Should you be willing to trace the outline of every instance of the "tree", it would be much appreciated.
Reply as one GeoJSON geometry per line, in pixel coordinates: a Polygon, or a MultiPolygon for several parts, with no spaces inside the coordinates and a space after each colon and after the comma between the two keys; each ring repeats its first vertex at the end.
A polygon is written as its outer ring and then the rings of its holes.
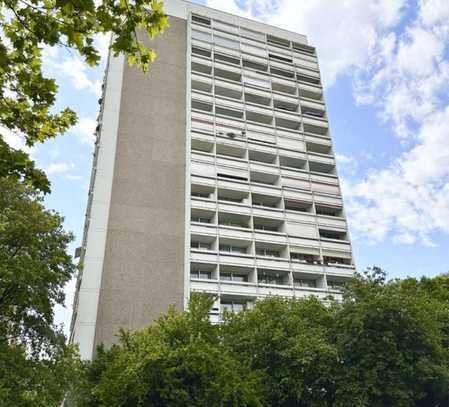
{"type": "Polygon", "coordinates": [[[337,357],[337,351],[331,340],[334,309],[327,307],[314,297],[302,300],[292,299],[284,299],[273,297],[256,303],[254,309],[237,314],[228,314],[222,327],[225,346],[244,364],[246,364],[262,378],[262,386],[266,405],[275,406],[331,406],[333,398],[333,375],[337,357]]]}
{"type": "Polygon", "coordinates": [[[118,1],[106,0],[98,4],[91,0],[80,1],[60,0],[0,0],[0,27],[2,34],[0,41],[0,177],[10,177],[22,179],[44,192],[49,192],[49,184],[43,172],[34,168],[34,164],[27,155],[8,146],[5,142],[4,136],[6,132],[18,133],[24,137],[27,147],[63,133],[78,120],[74,112],[67,107],[60,112],[53,112],[57,89],[55,80],[44,76],[42,70],[42,50],[44,46],[58,46],[77,51],[88,64],[95,65],[100,61],[99,51],[95,47],[94,39],[97,34],[112,34],[111,49],[114,55],[125,54],[128,62],[137,66],[146,71],[156,56],[154,50],[147,48],[137,35],[138,31],[146,32],[149,38],[153,38],[163,32],[168,20],[163,11],[162,2],[157,0],[122,0],[118,1]]]}
{"type": "Polygon", "coordinates": [[[342,368],[338,370],[336,398],[339,406],[346,406],[348,402],[355,406],[438,406],[448,396],[449,382],[449,350],[447,346],[447,325],[441,322],[449,316],[447,304],[432,296],[421,286],[425,284],[412,279],[385,282],[385,275],[382,270],[375,268],[369,271],[368,278],[355,279],[346,290],[341,310],[336,314],[335,339],[342,368]],[[415,286],[414,291],[409,288],[412,281],[415,286]]]}
{"type": "Polygon", "coordinates": [[[393,406],[440,407],[447,406],[449,401],[449,275],[432,278],[396,280],[387,282],[383,270],[374,268],[348,282],[341,302],[325,305],[315,298],[285,299],[273,297],[258,301],[253,308],[234,314],[225,314],[223,322],[218,326],[210,325],[207,316],[211,302],[208,298],[194,296],[187,312],[171,311],[150,327],[135,333],[122,333],[120,344],[109,350],[100,349],[97,358],[87,366],[88,378],[79,394],[84,395],[82,407],[105,406],[223,406],[328,407],[389,407],[393,406]]]}
{"type": "Polygon", "coordinates": [[[208,312],[213,303],[208,297],[194,294],[191,298],[187,312],[177,312],[172,309],[148,328],[132,333],[122,331],[119,344],[106,351],[100,348],[94,361],[87,368],[87,381],[78,393],[77,406],[180,406],[262,406],[258,397],[259,387],[257,377],[227,352],[220,342],[219,328],[209,323],[208,312]]]}
{"type": "Polygon", "coordinates": [[[74,275],[76,268],[67,252],[67,247],[73,236],[62,229],[62,218],[55,213],[44,209],[41,195],[31,188],[13,179],[0,178],[0,401],[0,405],[17,406],[47,406],[58,405],[69,381],[69,366],[75,367],[77,360],[73,349],[65,345],[65,337],[61,331],[54,323],[54,305],[64,303],[63,286],[74,275]]]}

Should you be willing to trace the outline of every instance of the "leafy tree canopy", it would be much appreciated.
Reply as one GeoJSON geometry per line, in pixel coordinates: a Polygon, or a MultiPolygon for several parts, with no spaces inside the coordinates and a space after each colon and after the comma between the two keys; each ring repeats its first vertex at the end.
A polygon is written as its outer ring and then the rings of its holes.
{"type": "Polygon", "coordinates": [[[389,407],[393,406],[442,407],[449,403],[449,274],[433,278],[397,280],[386,282],[384,272],[376,267],[346,285],[342,302],[325,305],[314,298],[300,299],[269,298],[257,302],[254,308],[235,314],[226,314],[220,326],[211,325],[206,314],[212,302],[206,297],[194,296],[187,313],[173,311],[146,329],[133,333],[122,333],[120,343],[109,350],[100,349],[97,358],[86,367],[87,377],[79,394],[84,395],[84,406],[241,406],[248,405],[290,407],[389,407]]]}
{"type": "Polygon", "coordinates": [[[62,229],[62,218],[55,213],[44,209],[41,194],[14,179],[0,178],[0,406],[57,406],[60,402],[67,385],[71,381],[69,365],[75,368],[77,360],[73,349],[66,347],[64,335],[54,323],[54,305],[64,303],[63,285],[74,275],[76,269],[70,256],[65,252],[73,236],[62,229]]]}
{"type": "Polygon", "coordinates": [[[114,55],[125,54],[128,62],[137,66],[146,71],[156,56],[154,50],[147,48],[137,36],[138,31],[146,32],[150,39],[162,33],[169,20],[163,11],[162,2],[157,0],[106,0],[99,2],[92,0],[73,1],[67,0],[0,0],[0,177],[13,177],[23,179],[45,192],[49,192],[49,184],[43,172],[34,168],[34,164],[27,155],[9,147],[5,142],[5,133],[10,132],[19,134],[24,137],[27,147],[63,133],[77,121],[76,114],[68,107],[59,112],[53,111],[57,90],[57,85],[54,79],[45,77],[42,71],[42,50],[44,46],[58,46],[74,50],[90,65],[97,65],[100,60],[100,55],[94,41],[97,34],[112,34],[111,49],[114,55]]]}
{"type": "Polygon", "coordinates": [[[77,406],[167,406],[206,406],[210,407],[231,406],[262,406],[258,396],[259,383],[255,375],[251,372],[225,349],[220,341],[219,328],[209,323],[208,312],[212,304],[211,300],[204,296],[193,295],[187,311],[182,313],[171,310],[152,325],[144,330],[133,333],[122,331],[119,344],[106,351],[100,347],[97,357],[87,369],[87,381],[79,392],[77,406]]]}

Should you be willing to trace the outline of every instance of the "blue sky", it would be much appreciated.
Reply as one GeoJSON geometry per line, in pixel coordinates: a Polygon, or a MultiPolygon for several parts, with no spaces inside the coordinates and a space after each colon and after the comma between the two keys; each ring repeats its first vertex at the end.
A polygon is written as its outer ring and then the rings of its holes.
{"type": "MultiPolygon", "coordinates": [[[[317,47],[325,90],[325,95],[331,129],[351,232],[355,259],[359,270],[371,265],[381,266],[393,277],[432,275],[449,271],[449,103],[449,2],[445,0],[351,0],[339,1],[319,0],[207,0],[207,5],[277,25],[308,35],[310,43],[317,47]]],[[[59,84],[58,109],[68,105],[78,113],[81,122],[64,136],[33,148],[32,155],[40,167],[46,170],[52,183],[52,193],[46,200],[46,205],[64,215],[66,229],[73,231],[76,237],[72,250],[81,242],[93,147],[93,138],[103,66],[94,69],[86,67],[75,53],[69,53],[65,50],[45,49],[45,71],[56,78],[59,84]]],[[[58,309],[57,321],[68,324],[71,312],[69,306],[66,310],[58,309]]],[[[67,286],[67,304],[71,306],[74,284],[67,286]]],[[[107,38],[98,38],[97,44],[106,54],[107,38]]],[[[10,142],[17,147],[22,143],[11,135],[10,142]]]]}

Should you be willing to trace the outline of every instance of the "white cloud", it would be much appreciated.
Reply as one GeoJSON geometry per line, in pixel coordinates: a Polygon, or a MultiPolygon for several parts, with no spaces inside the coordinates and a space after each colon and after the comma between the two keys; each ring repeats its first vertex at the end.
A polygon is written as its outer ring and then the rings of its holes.
{"type": "Polygon", "coordinates": [[[66,58],[63,62],[59,63],[55,63],[55,68],[62,74],[70,78],[71,82],[75,89],[80,90],[86,90],[92,93],[97,96],[101,96],[101,81],[97,80],[91,80],[86,72],[89,68],[85,62],[81,58],[77,56],[78,57],[66,58]]]}
{"type": "Polygon", "coordinates": [[[70,132],[78,137],[82,144],[87,144],[92,145],[95,141],[95,134],[94,134],[97,123],[95,119],[89,118],[80,118],[78,122],[75,126],[71,128],[70,132]]]}
{"type": "Polygon", "coordinates": [[[2,136],[4,140],[11,148],[18,149],[28,152],[30,151],[30,148],[26,146],[25,141],[25,139],[23,135],[17,132],[14,132],[7,128],[3,126],[0,126],[0,133],[2,136]]]}
{"type": "Polygon", "coordinates": [[[53,163],[47,166],[45,169],[46,174],[49,175],[62,174],[67,173],[70,169],[74,167],[74,163],[60,162],[56,162],[58,163],[53,163]]]}

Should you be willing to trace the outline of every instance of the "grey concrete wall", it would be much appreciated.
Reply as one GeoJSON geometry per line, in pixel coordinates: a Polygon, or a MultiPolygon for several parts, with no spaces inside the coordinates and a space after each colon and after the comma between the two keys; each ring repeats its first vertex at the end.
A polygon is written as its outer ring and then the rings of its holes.
{"type": "Polygon", "coordinates": [[[162,313],[166,312],[170,304],[182,309],[184,292],[185,187],[186,125],[186,20],[170,17],[170,26],[161,37],[148,44],[157,50],[158,57],[147,75],[134,68],[125,65],[124,71],[117,146],[112,189],[112,195],[95,337],[95,346],[102,343],[109,347],[116,339],[115,335],[120,327],[137,329],[147,325],[162,313]]]}

